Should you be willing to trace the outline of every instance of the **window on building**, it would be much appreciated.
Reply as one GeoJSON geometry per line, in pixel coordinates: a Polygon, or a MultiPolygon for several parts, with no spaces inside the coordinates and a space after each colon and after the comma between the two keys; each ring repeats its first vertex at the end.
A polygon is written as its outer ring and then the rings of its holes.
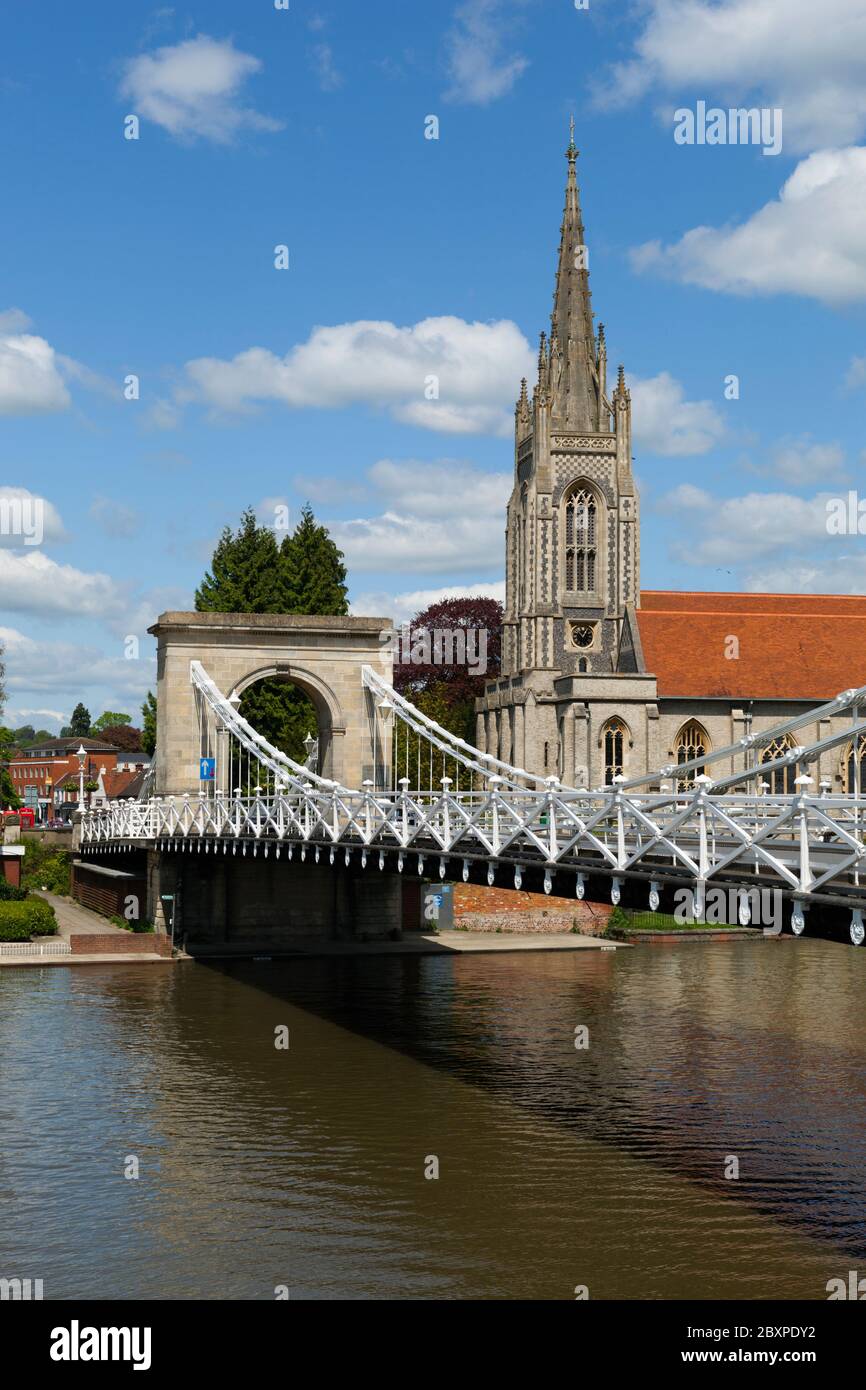
{"type": "Polygon", "coordinates": [[[598,541],[598,505],[594,494],[586,488],[581,488],[567,496],[564,505],[564,555],[565,589],[571,593],[593,593],[596,589],[597,549],[598,541]]]}
{"type": "Polygon", "coordinates": [[[624,766],[624,750],[627,737],[627,730],[622,720],[615,718],[609,720],[604,726],[602,738],[604,757],[604,785],[613,785],[614,778],[623,774],[624,766]]]}
{"type": "Polygon", "coordinates": [[[527,571],[528,565],[527,542],[527,525],[528,493],[525,484],[521,491],[521,497],[520,512],[518,520],[518,592],[519,606],[522,610],[526,607],[527,591],[527,571]]]}
{"type": "MultiPolygon", "coordinates": [[[[710,740],[703,726],[697,720],[690,720],[682,728],[677,737],[675,751],[677,764],[684,764],[703,757],[710,751],[710,740]]],[[[677,791],[693,790],[695,784],[695,778],[705,772],[704,766],[698,766],[677,778],[677,791]]]]}
{"type": "MultiPolygon", "coordinates": [[[[777,795],[793,795],[796,789],[794,784],[797,773],[797,765],[792,763],[765,773],[762,780],[768,784],[768,794],[777,795]]],[[[761,764],[767,764],[786,754],[795,746],[791,736],[784,736],[773,740],[761,753],[761,764]]]]}
{"type": "Polygon", "coordinates": [[[853,796],[858,790],[861,797],[866,791],[866,735],[858,737],[857,760],[855,764],[855,752],[853,742],[848,744],[845,750],[842,767],[842,778],[845,795],[853,796]]]}

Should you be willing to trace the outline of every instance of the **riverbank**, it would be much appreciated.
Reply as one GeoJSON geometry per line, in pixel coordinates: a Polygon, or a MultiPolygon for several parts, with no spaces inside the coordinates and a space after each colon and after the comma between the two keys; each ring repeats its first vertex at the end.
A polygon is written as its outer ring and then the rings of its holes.
{"type": "Polygon", "coordinates": [[[152,933],[137,934],[118,927],[106,918],[66,898],[50,892],[35,890],[34,895],[41,897],[54,908],[58,927],[56,936],[36,939],[30,942],[0,943],[0,968],[114,964],[171,964],[175,958],[165,936],[152,933]]]}
{"type": "Polygon", "coordinates": [[[609,941],[602,938],[560,933],[502,934],[449,930],[439,933],[408,932],[399,940],[324,940],[320,938],[296,938],[282,951],[265,948],[258,950],[248,943],[239,943],[231,950],[219,947],[207,952],[198,951],[195,958],[204,960],[233,959],[285,960],[294,956],[307,958],[320,957],[403,956],[489,954],[528,952],[614,951],[618,949],[630,949],[629,943],[609,941]]]}

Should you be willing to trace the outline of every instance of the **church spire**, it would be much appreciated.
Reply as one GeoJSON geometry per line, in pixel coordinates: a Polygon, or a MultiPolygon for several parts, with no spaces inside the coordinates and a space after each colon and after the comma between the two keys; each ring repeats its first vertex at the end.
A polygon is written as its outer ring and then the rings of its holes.
{"type": "Polygon", "coordinates": [[[551,354],[552,410],[554,418],[566,430],[597,432],[600,428],[600,404],[589,284],[588,261],[576,173],[577,150],[574,140],[574,120],[570,124],[570,139],[566,154],[568,171],[551,326],[551,343],[556,342],[556,362],[551,354]]]}

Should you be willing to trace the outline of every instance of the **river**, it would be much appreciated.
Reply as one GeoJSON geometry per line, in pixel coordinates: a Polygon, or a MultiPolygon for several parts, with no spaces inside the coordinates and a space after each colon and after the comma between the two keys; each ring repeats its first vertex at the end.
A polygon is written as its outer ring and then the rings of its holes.
{"type": "Polygon", "coordinates": [[[594,952],[322,959],[0,970],[0,1277],[42,1278],[45,1298],[273,1299],[279,1287],[295,1298],[572,1298],[585,1285],[591,1299],[750,1298],[825,1299],[827,1281],[866,1267],[866,951],[816,939],[786,939],[594,952]],[[588,1048],[575,1048],[575,1028],[588,1028],[588,1048]],[[288,1049],[274,1046],[280,1028],[288,1028],[288,1049]]]}

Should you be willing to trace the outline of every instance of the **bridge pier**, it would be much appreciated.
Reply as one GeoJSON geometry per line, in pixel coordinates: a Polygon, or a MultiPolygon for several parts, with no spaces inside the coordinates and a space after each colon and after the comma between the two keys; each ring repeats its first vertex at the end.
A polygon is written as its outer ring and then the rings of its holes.
{"type": "Polygon", "coordinates": [[[246,953],[253,950],[289,951],[306,941],[316,940],[388,938],[402,927],[402,883],[398,876],[345,862],[341,851],[332,866],[326,850],[317,864],[310,848],[303,863],[297,847],[290,862],[285,848],[278,860],[271,845],[269,854],[242,854],[242,846],[229,846],[229,854],[149,850],[147,856],[148,916],[160,931],[168,931],[168,916],[163,909],[162,894],[175,895],[175,941],[194,955],[246,953]]]}

